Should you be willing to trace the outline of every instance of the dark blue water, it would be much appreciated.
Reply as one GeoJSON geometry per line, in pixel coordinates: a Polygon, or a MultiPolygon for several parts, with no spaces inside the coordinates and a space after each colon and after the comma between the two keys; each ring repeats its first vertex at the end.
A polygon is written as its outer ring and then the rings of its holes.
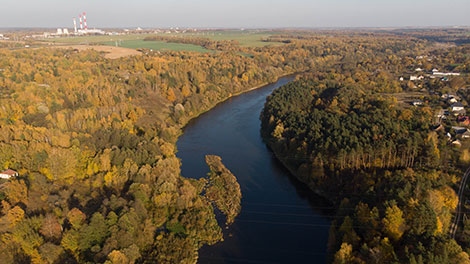
{"type": "Polygon", "coordinates": [[[275,83],[230,99],[190,122],[177,142],[178,151],[177,155],[182,161],[182,173],[183,177],[201,178],[209,172],[204,159],[204,155],[211,154],[220,156],[225,166],[233,172],[241,186],[242,194],[242,211],[233,224],[224,233],[224,241],[212,246],[206,246],[201,249],[199,263],[325,263],[330,221],[320,212],[330,208],[323,201],[297,180],[277,161],[260,137],[260,123],[259,116],[268,95],[275,89],[291,81],[295,77],[284,77],[275,83]]]}

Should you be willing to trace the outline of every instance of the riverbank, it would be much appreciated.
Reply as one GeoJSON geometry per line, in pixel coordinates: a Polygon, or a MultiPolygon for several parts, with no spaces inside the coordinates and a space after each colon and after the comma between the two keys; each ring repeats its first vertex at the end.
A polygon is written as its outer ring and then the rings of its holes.
{"type": "Polygon", "coordinates": [[[282,263],[308,263],[313,257],[320,263],[325,263],[326,257],[330,220],[324,215],[331,215],[326,211],[331,209],[325,205],[323,200],[296,179],[290,173],[273,155],[261,138],[259,116],[267,97],[277,88],[293,80],[294,77],[283,77],[277,82],[234,97],[233,99],[219,104],[206,113],[193,120],[185,128],[177,143],[177,157],[182,161],[181,175],[186,178],[198,179],[207,175],[208,169],[204,161],[204,156],[210,154],[220,156],[225,166],[236,176],[242,190],[242,210],[229,229],[224,230],[224,241],[211,246],[204,246],[199,250],[200,263],[241,262],[282,263]]]}
{"type": "Polygon", "coordinates": [[[290,76],[295,76],[302,72],[290,72],[278,76],[275,81],[271,82],[265,82],[263,83],[239,92],[233,94],[229,94],[229,96],[217,101],[208,108],[197,113],[191,116],[183,123],[179,129],[180,130],[177,136],[179,138],[183,132],[184,129],[187,124],[192,120],[197,118],[201,115],[209,111],[218,105],[232,98],[251,91],[264,87],[268,85],[276,83],[279,79],[290,76]]]}

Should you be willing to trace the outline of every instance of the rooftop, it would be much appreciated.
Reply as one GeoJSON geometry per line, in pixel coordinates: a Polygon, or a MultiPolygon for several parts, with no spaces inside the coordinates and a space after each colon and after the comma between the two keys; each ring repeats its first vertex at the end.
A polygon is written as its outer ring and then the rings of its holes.
{"type": "Polygon", "coordinates": [[[3,174],[13,176],[18,174],[19,173],[15,171],[10,169],[6,169],[8,170],[1,171],[0,174],[3,174]]]}

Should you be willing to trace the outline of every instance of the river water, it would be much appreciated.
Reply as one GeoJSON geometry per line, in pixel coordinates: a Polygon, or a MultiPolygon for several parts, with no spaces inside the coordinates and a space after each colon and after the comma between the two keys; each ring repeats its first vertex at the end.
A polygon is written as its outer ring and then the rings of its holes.
{"type": "Polygon", "coordinates": [[[199,178],[205,176],[209,171],[204,159],[204,155],[211,154],[220,156],[225,166],[234,173],[240,183],[242,194],[242,209],[240,214],[232,225],[224,231],[224,241],[212,246],[204,246],[200,251],[199,263],[325,263],[330,220],[325,216],[325,212],[331,209],[328,205],[292,176],[276,159],[261,138],[259,116],[268,95],[275,89],[293,80],[293,75],[279,79],[277,82],[229,99],[189,123],[177,143],[178,151],[177,155],[182,161],[182,173],[183,177],[199,178]]]}

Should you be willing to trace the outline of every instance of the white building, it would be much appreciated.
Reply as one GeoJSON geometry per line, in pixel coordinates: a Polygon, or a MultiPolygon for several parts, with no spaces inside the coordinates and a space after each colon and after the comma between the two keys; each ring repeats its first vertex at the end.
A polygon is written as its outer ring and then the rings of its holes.
{"type": "Polygon", "coordinates": [[[464,110],[464,107],[462,103],[458,102],[451,105],[451,110],[454,112],[460,111],[464,110]]]}
{"type": "Polygon", "coordinates": [[[447,73],[441,72],[436,71],[435,73],[433,70],[433,75],[438,76],[460,76],[460,73],[455,73],[451,72],[447,73]]]}
{"type": "Polygon", "coordinates": [[[5,170],[1,172],[0,173],[0,178],[5,179],[10,179],[11,177],[15,177],[19,175],[18,172],[15,171],[10,169],[6,169],[8,170],[5,170]]]}

